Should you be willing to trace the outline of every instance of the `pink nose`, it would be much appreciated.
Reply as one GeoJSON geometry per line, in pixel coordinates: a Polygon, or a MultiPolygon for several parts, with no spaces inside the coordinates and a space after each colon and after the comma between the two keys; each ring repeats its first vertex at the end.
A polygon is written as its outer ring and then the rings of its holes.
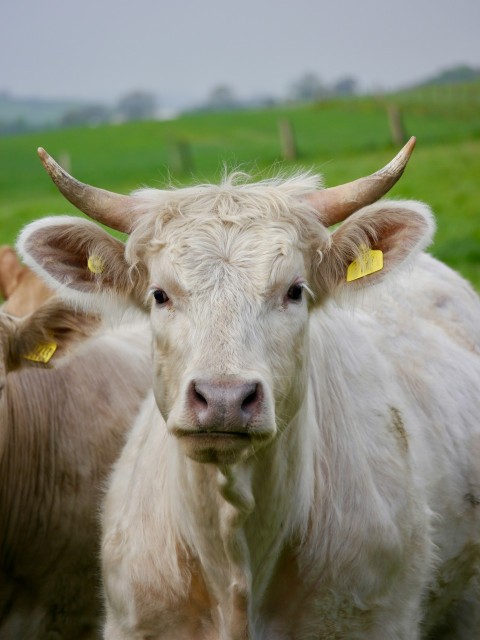
{"type": "Polygon", "coordinates": [[[235,381],[193,380],[189,385],[187,403],[195,417],[197,427],[209,431],[217,431],[232,432],[245,431],[261,411],[263,398],[263,391],[261,383],[256,381],[244,382],[235,381]]]}

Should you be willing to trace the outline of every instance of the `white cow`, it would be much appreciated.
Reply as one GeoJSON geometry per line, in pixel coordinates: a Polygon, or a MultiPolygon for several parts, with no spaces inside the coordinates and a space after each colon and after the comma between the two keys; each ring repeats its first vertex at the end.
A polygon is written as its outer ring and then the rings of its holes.
{"type": "Polygon", "coordinates": [[[398,179],[414,146],[411,141],[389,165],[374,175],[334,189],[319,190],[317,179],[308,174],[253,184],[235,182],[235,175],[219,186],[206,185],[173,191],[143,190],[124,197],[78,183],[41,150],[45,166],[64,195],[91,217],[131,234],[126,247],[92,222],[65,217],[44,219],[26,227],[19,241],[20,250],[30,265],[83,308],[136,305],[150,313],[154,340],[154,395],[146,402],[114,471],[104,508],[102,557],[107,611],[105,639],[246,640],[417,640],[421,638],[471,640],[480,634],[480,416],[479,299],[461,278],[421,252],[432,239],[434,224],[429,207],[414,201],[377,201],[398,179]],[[99,266],[94,275],[86,266],[90,260],[99,266]],[[330,234],[329,225],[345,220],[330,234]]]}

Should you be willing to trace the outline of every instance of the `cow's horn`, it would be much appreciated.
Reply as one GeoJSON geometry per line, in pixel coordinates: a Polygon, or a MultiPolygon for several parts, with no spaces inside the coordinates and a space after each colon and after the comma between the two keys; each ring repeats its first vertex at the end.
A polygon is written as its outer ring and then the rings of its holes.
{"type": "Polygon", "coordinates": [[[308,198],[318,212],[323,223],[327,226],[343,221],[350,215],[361,208],[378,200],[390,190],[401,176],[412,153],[416,142],[416,137],[412,137],[392,161],[383,168],[369,176],[361,178],[349,183],[319,191],[308,198]]]}
{"type": "Polygon", "coordinates": [[[118,194],[102,189],[90,186],[79,181],[68,174],[43,148],[38,148],[38,154],[44,166],[54,183],[65,198],[86,215],[111,228],[122,232],[129,233],[136,218],[135,214],[134,201],[132,197],[118,194]]]}

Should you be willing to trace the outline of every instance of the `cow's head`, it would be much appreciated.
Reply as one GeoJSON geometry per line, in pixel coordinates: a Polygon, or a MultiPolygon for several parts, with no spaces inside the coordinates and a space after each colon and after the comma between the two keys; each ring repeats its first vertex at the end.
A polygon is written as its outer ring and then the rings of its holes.
{"type": "Polygon", "coordinates": [[[188,455],[199,462],[231,463],[248,457],[282,431],[302,405],[306,381],[308,320],[310,311],[338,291],[352,290],[378,281],[426,245],[434,231],[431,215],[426,206],[413,202],[375,202],[399,179],[413,148],[412,140],[388,166],[371,176],[333,189],[319,190],[317,177],[307,175],[249,184],[232,176],[219,186],[209,185],[169,191],[143,190],[124,197],[78,183],[41,150],[45,166],[66,198],[92,217],[130,235],[126,246],[91,222],[64,217],[41,220],[24,229],[18,246],[26,261],[64,295],[88,309],[116,305],[140,307],[151,314],[154,342],[154,391],[170,432],[177,437],[188,455]],[[367,261],[366,252],[372,249],[383,253],[383,267],[364,277],[347,282],[347,269],[354,260],[367,261]],[[332,234],[327,228],[347,218],[332,234]]]}
{"type": "Polygon", "coordinates": [[[68,308],[62,300],[52,298],[27,315],[20,318],[0,310],[0,397],[5,386],[7,374],[24,366],[52,367],[56,361],[93,334],[98,328],[100,324],[100,317],[92,315],[85,315],[68,308]]]}

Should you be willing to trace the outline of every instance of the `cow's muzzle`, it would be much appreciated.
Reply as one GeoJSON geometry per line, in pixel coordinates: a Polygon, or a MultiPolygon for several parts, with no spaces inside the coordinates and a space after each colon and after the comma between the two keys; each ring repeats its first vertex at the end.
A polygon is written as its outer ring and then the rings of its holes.
{"type": "Polygon", "coordinates": [[[247,380],[229,376],[222,379],[195,378],[189,381],[186,392],[184,420],[181,425],[174,426],[170,431],[181,440],[189,456],[200,462],[235,462],[263,441],[270,440],[275,432],[275,428],[268,405],[264,385],[260,379],[247,380]]]}
{"type": "Polygon", "coordinates": [[[193,415],[198,430],[207,432],[246,433],[249,426],[253,425],[261,413],[264,395],[262,383],[258,381],[232,381],[192,380],[187,391],[187,403],[189,412],[193,415]]]}

